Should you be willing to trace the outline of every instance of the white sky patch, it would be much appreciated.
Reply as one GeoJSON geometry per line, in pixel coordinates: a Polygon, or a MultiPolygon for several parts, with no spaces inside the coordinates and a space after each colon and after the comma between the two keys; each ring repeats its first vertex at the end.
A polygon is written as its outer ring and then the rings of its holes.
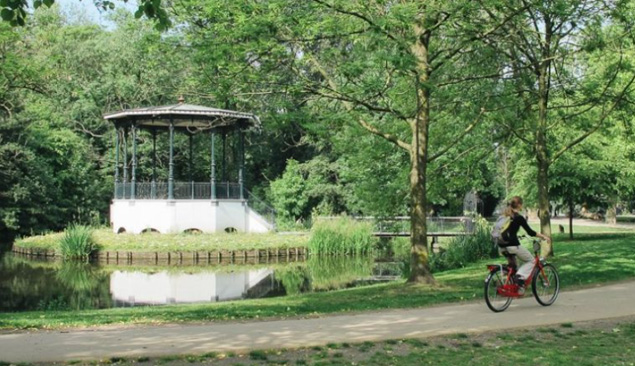
{"type": "MultiPolygon", "coordinates": [[[[56,0],[60,7],[63,13],[67,15],[69,19],[86,20],[103,26],[107,28],[113,28],[113,23],[108,19],[108,15],[113,11],[105,11],[99,8],[90,0],[56,0]]],[[[138,7],[137,2],[133,0],[126,2],[118,0],[114,0],[116,8],[125,8],[132,12],[136,11],[138,7]]]]}

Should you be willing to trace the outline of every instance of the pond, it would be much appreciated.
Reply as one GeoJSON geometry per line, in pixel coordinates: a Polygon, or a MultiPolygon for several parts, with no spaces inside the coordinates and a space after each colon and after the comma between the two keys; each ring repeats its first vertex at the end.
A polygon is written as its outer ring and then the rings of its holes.
{"type": "Polygon", "coordinates": [[[306,261],[252,265],[210,265],[180,266],[176,265],[160,266],[136,264],[112,265],[37,260],[5,251],[0,253],[0,311],[57,310],[93,309],[136,306],[211,302],[279,296],[318,291],[326,291],[397,279],[401,278],[402,263],[378,261],[371,257],[309,257],[306,261]]]}

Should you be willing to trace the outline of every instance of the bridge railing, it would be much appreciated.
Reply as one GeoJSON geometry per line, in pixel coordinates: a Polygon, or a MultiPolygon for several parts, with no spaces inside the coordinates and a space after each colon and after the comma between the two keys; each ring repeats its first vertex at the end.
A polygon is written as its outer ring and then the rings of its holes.
{"type": "MultiPolygon", "coordinates": [[[[455,216],[451,217],[445,216],[431,216],[426,218],[427,230],[429,236],[456,236],[473,234],[475,229],[474,218],[470,216],[455,216]]],[[[350,216],[359,221],[371,222],[374,226],[374,231],[376,236],[410,236],[411,220],[410,216],[379,217],[369,216],[350,216]]],[[[337,217],[321,217],[321,219],[333,219],[337,217]]]]}

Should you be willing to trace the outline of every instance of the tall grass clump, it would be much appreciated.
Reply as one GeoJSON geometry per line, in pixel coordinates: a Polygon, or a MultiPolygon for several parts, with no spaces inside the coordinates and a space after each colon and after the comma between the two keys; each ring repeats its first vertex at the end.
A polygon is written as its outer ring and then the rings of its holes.
{"type": "Polygon", "coordinates": [[[358,255],[367,254],[371,253],[377,241],[374,237],[372,224],[358,221],[348,217],[344,216],[333,219],[317,219],[312,228],[308,246],[310,253],[320,255],[320,254],[343,255],[341,254],[358,255]]]}
{"type": "Polygon", "coordinates": [[[73,224],[66,229],[62,238],[61,237],[59,248],[60,248],[61,256],[66,259],[83,259],[87,260],[93,251],[97,249],[93,237],[93,230],[90,226],[78,225],[73,224]]]}
{"type": "Polygon", "coordinates": [[[473,235],[459,236],[452,239],[448,245],[446,250],[440,253],[431,255],[431,266],[434,271],[439,271],[464,267],[468,264],[483,259],[490,258],[494,258],[498,256],[498,251],[491,238],[491,226],[484,218],[478,218],[475,223],[475,229],[473,235]]]}

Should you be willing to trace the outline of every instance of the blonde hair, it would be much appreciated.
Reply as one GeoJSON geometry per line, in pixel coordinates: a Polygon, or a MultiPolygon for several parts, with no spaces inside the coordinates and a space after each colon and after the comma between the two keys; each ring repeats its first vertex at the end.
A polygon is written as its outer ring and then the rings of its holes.
{"type": "Polygon", "coordinates": [[[512,217],[514,214],[514,210],[517,210],[523,203],[523,202],[522,198],[518,196],[515,196],[511,198],[511,199],[508,203],[503,213],[506,216],[512,217]]]}

